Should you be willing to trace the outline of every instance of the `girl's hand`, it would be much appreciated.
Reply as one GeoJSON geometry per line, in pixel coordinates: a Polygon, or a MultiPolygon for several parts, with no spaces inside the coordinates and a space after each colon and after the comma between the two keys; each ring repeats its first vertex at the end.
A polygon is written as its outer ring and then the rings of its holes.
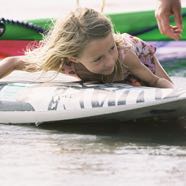
{"type": "Polygon", "coordinates": [[[174,88],[173,82],[172,84],[170,81],[169,81],[163,78],[158,78],[154,86],[157,87],[162,88],[166,88],[164,87],[169,88],[174,88]]]}

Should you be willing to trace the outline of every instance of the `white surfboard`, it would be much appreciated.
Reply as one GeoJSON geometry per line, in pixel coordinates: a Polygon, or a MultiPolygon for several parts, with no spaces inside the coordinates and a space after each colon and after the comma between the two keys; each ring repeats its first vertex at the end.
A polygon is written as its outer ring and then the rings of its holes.
{"type": "Polygon", "coordinates": [[[14,124],[27,123],[41,123],[54,121],[77,120],[86,119],[90,120],[101,119],[117,119],[121,121],[133,120],[134,119],[152,117],[186,117],[186,78],[173,77],[172,79],[176,84],[176,88],[172,89],[145,87],[135,87],[120,83],[97,84],[95,83],[82,83],[79,79],[64,75],[59,75],[53,79],[52,78],[55,74],[52,72],[45,75],[38,73],[15,72],[0,81],[0,123],[14,124]]]}

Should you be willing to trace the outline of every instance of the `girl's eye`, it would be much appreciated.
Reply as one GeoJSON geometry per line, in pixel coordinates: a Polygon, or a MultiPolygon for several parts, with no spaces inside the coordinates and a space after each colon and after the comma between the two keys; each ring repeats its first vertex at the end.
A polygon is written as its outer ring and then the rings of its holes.
{"type": "Polygon", "coordinates": [[[115,45],[113,45],[110,49],[110,50],[114,50],[115,49],[115,45]]]}
{"type": "MultiPolygon", "coordinates": [[[[100,62],[104,57],[105,56],[102,56],[98,57],[98,58],[93,61],[95,62],[100,62]]],[[[110,48],[109,52],[112,52],[115,48],[115,44],[110,48]]]]}
{"type": "Polygon", "coordinates": [[[102,57],[98,57],[95,61],[94,59],[94,62],[98,62],[104,57],[100,56],[102,57]]]}

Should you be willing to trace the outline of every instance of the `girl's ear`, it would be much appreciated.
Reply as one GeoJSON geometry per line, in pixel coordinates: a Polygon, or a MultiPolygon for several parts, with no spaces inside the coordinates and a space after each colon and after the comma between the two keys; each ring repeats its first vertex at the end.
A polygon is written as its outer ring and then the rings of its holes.
{"type": "Polygon", "coordinates": [[[75,57],[69,57],[68,60],[75,63],[78,63],[78,59],[75,57]]]}

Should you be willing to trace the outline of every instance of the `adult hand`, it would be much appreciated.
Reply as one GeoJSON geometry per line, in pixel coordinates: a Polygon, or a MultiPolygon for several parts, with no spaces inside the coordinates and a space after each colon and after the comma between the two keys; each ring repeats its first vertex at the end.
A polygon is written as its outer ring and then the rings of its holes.
{"type": "Polygon", "coordinates": [[[157,20],[158,27],[161,33],[171,38],[176,40],[180,39],[181,34],[182,30],[182,24],[181,7],[181,1],[179,0],[158,0],[158,5],[155,11],[155,16],[157,20]],[[173,15],[174,16],[175,26],[171,25],[170,26],[170,22],[169,18],[173,15]]]}

